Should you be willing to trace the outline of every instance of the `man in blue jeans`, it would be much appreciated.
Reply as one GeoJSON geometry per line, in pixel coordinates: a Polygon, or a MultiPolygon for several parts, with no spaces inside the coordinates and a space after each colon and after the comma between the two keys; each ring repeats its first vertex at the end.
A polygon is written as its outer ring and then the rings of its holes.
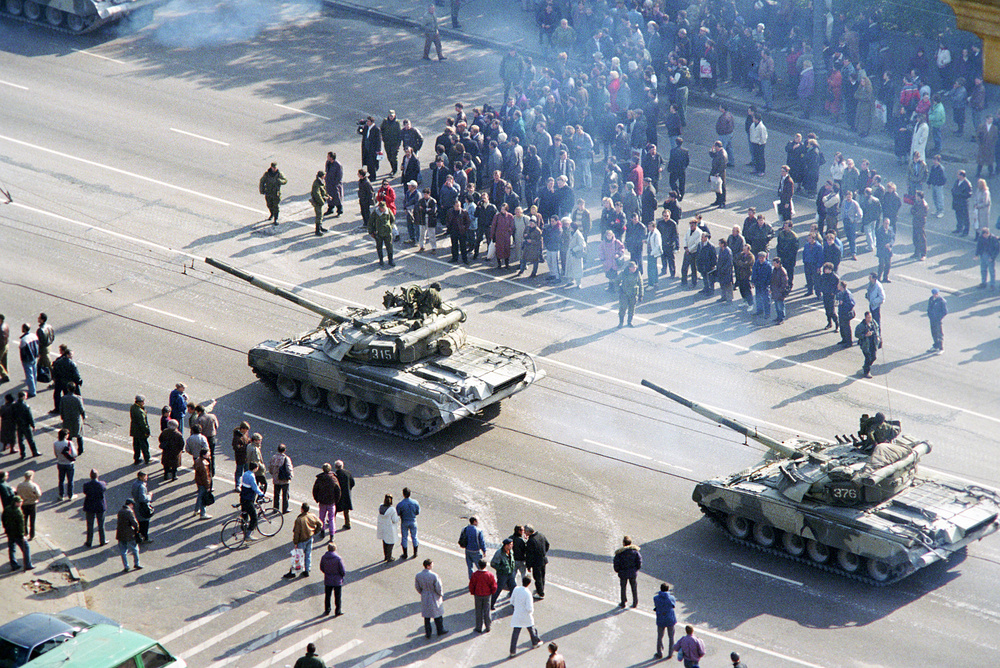
{"type": "Polygon", "coordinates": [[[420,512],[419,503],[410,499],[411,493],[408,487],[404,487],[402,491],[404,498],[396,505],[396,511],[401,523],[402,539],[402,559],[408,558],[408,536],[412,538],[413,548],[413,557],[416,559],[419,545],[417,537],[417,527],[416,518],[420,512]]]}
{"type": "Polygon", "coordinates": [[[755,310],[753,315],[757,316],[763,315],[766,319],[770,317],[770,290],[772,270],[771,266],[767,261],[767,252],[760,252],[757,256],[757,260],[752,267],[751,280],[754,286],[755,310]]]}
{"type": "Polygon", "coordinates": [[[460,538],[460,546],[464,547],[468,576],[471,579],[474,564],[484,557],[486,548],[482,531],[478,527],[478,519],[474,516],[469,518],[469,524],[463,528],[460,538]]]}

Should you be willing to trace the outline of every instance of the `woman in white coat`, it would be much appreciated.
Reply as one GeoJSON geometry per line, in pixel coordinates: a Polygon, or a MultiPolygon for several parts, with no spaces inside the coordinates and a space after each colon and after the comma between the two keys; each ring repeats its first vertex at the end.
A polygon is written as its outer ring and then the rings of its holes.
{"type": "Polygon", "coordinates": [[[536,631],[533,616],[533,598],[528,588],[533,580],[526,575],[522,580],[522,585],[514,588],[510,598],[513,609],[511,620],[512,633],[510,647],[510,655],[515,656],[518,637],[522,628],[528,629],[533,649],[543,643],[536,631]]]}
{"type": "Polygon", "coordinates": [[[648,287],[652,290],[656,289],[659,274],[658,267],[659,258],[663,255],[663,251],[662,236],[654,221],[650,221],[647,225],[647,234],[644,247],[647,264],[648,287]]]}
{"type": "Polygon", "coordinates": [[[394,546],[398,541],[399,535],[398,536],[399,517],[393,505],[393,498],[391,494],[386,494],[383,503],[379,508],[379,512],[377,520],[377,538],[382,541],[383,545],[384,557],[386,563],[394,561],[392,554],[394,546]]]}
{"type": "Polygon", "coordinates": [[[926,156],[926,147],[929,135],[929,128],[926,115],[920,114],[917,118],[911,141],[910,156],[915,152],[919,152],[921,157],[926,156]]]}
{"type": "Polygon", "coordinates": [[[574,285],[578,289],[582,287],[582,280],[584,272],[584,261],[586,256],[587,244],[578,222],[574,221],[571,224],[571,235],[568,250],[566,277],[568,282],[567,285],[574,285]]]}
{"type": "Polygon", "coordinates": [[[989,227],[989,223],[991,206],[991,196],[990,191],[985,179],[979,179],[977,185],[973,201],[973,210],[976,229],[978,235],[978,230],[989,227]]]}

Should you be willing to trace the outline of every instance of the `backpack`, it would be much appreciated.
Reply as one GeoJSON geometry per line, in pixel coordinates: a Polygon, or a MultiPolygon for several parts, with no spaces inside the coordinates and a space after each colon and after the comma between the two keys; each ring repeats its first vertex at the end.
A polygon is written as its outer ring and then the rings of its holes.
{"type": "Polygon", "coordinates": [[[458,541],[459,546],[463,548],[467,548],[469,541],[469,539],[467,530],[468,526],[461,531],[458,541]]]}
{"type": "Polygon", "coordinates": [[[278,478],[282,480],[292,480],[292,471],[289,465],[290,461],[286,455],[278,470],[278,478]]]}

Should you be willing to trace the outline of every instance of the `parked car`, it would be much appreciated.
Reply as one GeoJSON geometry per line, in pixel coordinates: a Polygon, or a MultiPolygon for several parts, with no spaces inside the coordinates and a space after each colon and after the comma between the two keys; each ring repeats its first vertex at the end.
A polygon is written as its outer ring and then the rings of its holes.
{"type": "Polygon", "coordinates": [[[143,635],[111,625],[98,624],[25,664],[25,668],[187,668],[187,664],[181,659],[175,657],[156,641],[143,635]]]}
{"type": "Polygon", "coordinates": [[[0,627],[0,668],[17,668],[40,656],[98,624],[109,625],[113,627],[121,626],[116,621],[82,607],[74,607],[56,614],[32,613],[11,621],[0,627]]]}

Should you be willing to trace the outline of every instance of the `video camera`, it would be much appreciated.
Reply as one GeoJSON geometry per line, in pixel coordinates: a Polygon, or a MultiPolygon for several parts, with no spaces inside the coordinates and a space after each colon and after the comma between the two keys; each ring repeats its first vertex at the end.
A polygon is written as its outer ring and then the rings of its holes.
{"type": "Polygon", "coordinates": [[[367,124],[367,119],[361,119],[356,122],[356,131],[358,135],[364,134],[365,129],[367,124]]]}

